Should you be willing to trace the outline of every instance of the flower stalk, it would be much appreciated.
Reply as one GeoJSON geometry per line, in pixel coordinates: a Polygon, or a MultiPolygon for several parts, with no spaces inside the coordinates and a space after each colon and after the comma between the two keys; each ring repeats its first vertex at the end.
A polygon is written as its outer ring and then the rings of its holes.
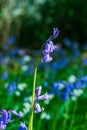
{"type": "MultiPolygon", "coordinates": [[[[46,44],[43,44],[41,49],[42,55],[41,61],[45,63],[50,62],[52,59],[52,57],[50,57],[50,53],[52,53],[56,48],[56,46],[54,46],[52,40],[56,38],[59,34],[60,31],[56,28],[54,28],[53,31],[53,33],[45,43],[46,44]],[[44,46],[44,50],[43,48],[44,46]]],[[[33,130],[33,121],[34,107],[35,103],[34,105],[35,97],[35,88],[36,84],[37,70],[38,64],[40,59],[40,55],[38,55],[38,56],[35,68],[34,73],[33,89],[32,94],[32,107],[29,123],[28,130],[33,130]]],[[[46,94],[42,96],[38,95],[41,96],[37,98],[42,98],[41,99],[42,100],[45,100],[43,99],[47,98],[47,94],[46,94]]],[[[40,107],[37,103],[36,105],[36,109],[40,109],[40,107]]],[[[40,100],[40,99],[37,99],[39,100],[40,100]]]]}
{"type": "Polygon", "coordinates": [[[34,107],[34,103],[35,91],[36,82],[37,70],[37,64],[34,71],[34,77],[33,86],[32,99],[32,110],[30,118],[28,130],[32,130],[33,124],[33,117],[34,107]]]}

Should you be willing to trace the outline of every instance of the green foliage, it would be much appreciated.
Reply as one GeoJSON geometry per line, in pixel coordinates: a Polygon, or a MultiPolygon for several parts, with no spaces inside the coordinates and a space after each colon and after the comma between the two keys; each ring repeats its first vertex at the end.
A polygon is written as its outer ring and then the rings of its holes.
{"type": "Polygon", "coordinates": [[[45,40],[46,39],[48,38],[50,30],[54,27],[58,27],[61,30],[62,34],[62,36],[60,32],[60,36],[58,40],[59,41],[61,41],[62,38],[67,37],[74,41],[78,41],[81,43],[86,41],[87,33],[87,28],[86,30],[87,22],[87,7],[86,9],[87,1],[85,0],[45,0],[39,1],[41,0],[29,1],[30,0],[22,1],[16,0],[13,2],[9,0],[8,0],[9,4],[8,5],[5,1],[2,5],[3,5],[2,8],[3,19],[7,19],[7,24],[9,20],[11,25],[10,28],[10,34],[13,34],[17,36],[18,41],[18,45],[27,47],[28,46],[32,48],[40,48],[40,47],[45,40]],[[43,33],[44,31],[44,35],[43,33]]]}

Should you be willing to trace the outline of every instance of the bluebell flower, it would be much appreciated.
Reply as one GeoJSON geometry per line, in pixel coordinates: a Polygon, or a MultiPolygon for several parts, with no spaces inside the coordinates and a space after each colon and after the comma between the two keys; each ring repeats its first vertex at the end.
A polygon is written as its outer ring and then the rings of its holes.
{"type": "Polygon", "coordinates": [[[13,110],[8,111],[10,112],[14,115],[19,118],[21,118],[20,114],[19,114],[15,111],[13,110]]]}
{"type": "Polygon", "coordinates": [[[75,89],[75,85],[69,82],[66,84],[65,90],[68,92],[73,91],[75,89]]]}
{"type": "Polygon", "coordinates": [[[58,37],[58,36],[60,32],[61,31],[57,29],[59,28],[53,28],[53,35],[48,38],[51,40],[53,40],[58,37]]]}
{"type": "Polygon", "coordinates": [[[44,55],[41,61],[45,63],[52,61],[52,58],[49,53],[45,55],[44,55]]]}
{"type": "Polygon", "coordinates": [[[75,82],[71,82],[67,81],[69,82],[60,81],[54,82],[50,90],[50,93],[55,95],[56,96],[60,96],[63,101],[65,101],[71,98],[73,100],[74,100],[78,97],[76,96],[80,96],[83,92],[82,88],[83,89],[86,88],[87,84],[87,76],[86,75],[84,76],[79,79],[75,80],[75,82]]]}
{"type": "Polygon", "coordinates": [[[42,57],[41,61],[45,63],[52,61],[52,56],[51,58],[50,53],[52,53],[57,47],[53,45],[53,44],[52,40],[56,38],[59,34],[60,31],[56,28],[54,28],[53,31],[53,35],[49,37],[49,39],[45,42],[45,46],[43,50],[42,51],[42,57]]]}
{"type": "Polygon", "coordinates": [[[38,113],[44,111],[44,108],[41,108],[39,104],[37,103],[35,103],[35,108],[34,113],[38,113]]]}
{"type": "Polygon", "coordinates": [[[38,86],[35,90],[35,93],[37,97],[40,96],[42,88],[40,85],[39,88],[38,86]]]}
{"type": "Polygon", "coordinates": [[[34,110],[35,114],[36,113],[43,111],[44,109],[40,107],[40,106],[37,102],[40,100],[45,100],[49,98],[49,95],[46,93],[42,95],[41,94],[42,87],[40,86],[36,88],[35,93],[34,106],[35,109],[34,110]]]}
{"type": "Polygon", "coordinates": [[[46,94],[36,97],[35,99],[39,101],[40,100],[45,100],[49,98],[48,93],[44,93],[46,94]]]}
{"type": "Polygon", "coordinates": [[[49,40],[47,41],[46,42],[45,48],[42,52],[43,55],[51,53],[56,49],[56,46],[54,46],[52,41],[49,40]]]}
{"type": "Polygon", "coordinates": [[[64,98],[67,100],[69,97],[74,98],[72,97],[76,98],[75,92],[78,91],[79,93],[79,90],[85,88],[86,86],[87,80],[87,76],[83,76],[82,78],[73,83],[68,83],[70,82],[66,83],[65,87],[61,93],[62,100],[64,98]]]}
{"type": "Polygon", "coordinates": [[[18,130],[28,130],[28,129],[25,124],[26,123],[21,122],[19,127],[18,130]]]}
{"type": "Polygon", "coordinates": [[[7,111],[3,109],[3,110],[0,111],[0,128],[1,130],[5,130],[7,125],[9,122],[13,122],[11,115],[11,113],[18,117],[18,118],[22,118],[21,117],[16,111],[12,110],[7,111]]]}

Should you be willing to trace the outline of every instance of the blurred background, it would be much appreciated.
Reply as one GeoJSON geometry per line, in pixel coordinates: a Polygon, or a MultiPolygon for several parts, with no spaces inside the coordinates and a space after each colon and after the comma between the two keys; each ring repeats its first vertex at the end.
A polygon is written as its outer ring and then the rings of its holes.
{"type": "Polygon", "coordinates": [[[66,37],[73,41],[77,41],[81,44],[87,42],[87,28],[86,30],[87,24],[87,7],[86,9],[87,1],[85,0],[12,0],[2,0],[0,3],[0,44],[5,44],[9,37],[14,36],[16,39],[16,43],[18,46],[26,48],[27,47],[35,49],[40,48],[42,44],[48,37],[53,27],[57,27],[61,30],[60,35],[60,36],[58,39],[59,42],[63,42],[63,39],[66,37]]]}
{"type": "MultiPolygon", "coordinates": [[[[31,106],[32,100],[32,92],[33,80],[34,66],[36,62],[38,54],[40,53],[40,49],[43,44],[49,37],[52,33],[54,27],[58,27],[60,31],[59,36],[53,42],[58,47],[52,55],[53,61],[49,63],[39,63],[38,68],[37,81],[36,86],[43,86],[41,96],[47,91],[50,96],[49,100],[43,101],[40,102],[41,107],[44,107],[44,112],[34,114],[34,126],[33,130],[40,130],[46,128],[46,130],[87,130],[87,0],[0,0],[0,110],[4,109],[9,110],[16,110],[23,118],[19,120],[15,118],[14,122],[7,124],[7,130],[17,130],[19,126],[20,121],[23,121],[28,127],[28,121],[30,117],[31,106]]],[[[0,114],[0,124],[1,122],[1,112],[0,114]]]]}

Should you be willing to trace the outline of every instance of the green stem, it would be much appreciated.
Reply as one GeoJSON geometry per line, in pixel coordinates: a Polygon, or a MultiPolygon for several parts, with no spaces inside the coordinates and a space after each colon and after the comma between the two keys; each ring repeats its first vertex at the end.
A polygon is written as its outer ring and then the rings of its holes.
{"type": "MultiPolygon", "coordinates": [[[[33,86],[32,97],[32,108],[29,122],[28,126],[28,130],[33,130],[33,115],[34,107],[34,103],[35,91],[36,81],[37,73],[37,69],[40,58],[40,55],[38,55],[35,67],[34,74],[33,86]]],[[[40,53],[41,51],[45,44],[43,44],[40,50],[40,53]]]]}
{"type": "Polygon", "coordinates": [[[55,117],[53,121],[53,125],[52,130],[56,130],[57,120],[59,111],[58,110],[60,103],[61,102],[57,103],[57,105],[55,111],[55,116],[54,114],[55,117]]]}
{"type": "Polygon", "coordinates": [[[65,118],[63,124],[63,130],[67,129],[66,128],[67,118],[66,116],[68,116],[69,108],[69,101],[66,101],[66,107],[65,118]]]}
{"type": "Polygon", "coordinates": [[[69,129],[70,130],[71,130],[73,125],[75,114],[77,106],[77,98],[74,105],[74,106],[72,118],[71,123],[69,129]]]}
{"type": "Polygon", "coordinates": [[[33,86],[32,99],[32,110],[29,123],[28,130],[32,130],[33,124],[33,116],[34,106],[34,102],[35,92],[36,80],[37,71],[37,67],[36,65],[34,72],[34,79],[33,86]]]}

